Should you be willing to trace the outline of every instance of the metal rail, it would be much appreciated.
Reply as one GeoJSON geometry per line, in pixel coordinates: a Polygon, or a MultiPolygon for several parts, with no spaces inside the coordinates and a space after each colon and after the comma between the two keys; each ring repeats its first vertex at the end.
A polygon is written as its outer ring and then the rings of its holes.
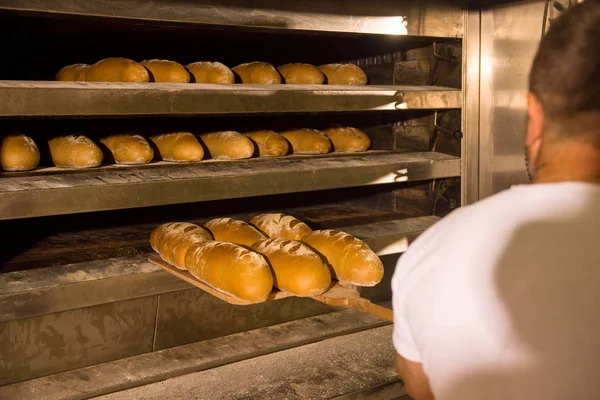
{"type": "Polygon", "coordinates": [[[162,163],[140,167],[121,167],[115,166],[79,171],[53,169],[55,172],[0,174],[0,220],[163,205],[267,195],[415,181],[460,176],[461,162],[459,158],[439,153],[402,153],[373,151],[361,154],[317,157],[291,156],[274,159],[253,159],[242,161],[201,162],[196,164],[178,165],[162,163]]]}
{"type": "Polygon", "coordinates": [[[383,110],[453,109],[462,107],[462,95],[460,90],[442,87],[424,86],[365,86],[359,87],[331,85],[241,85],[125,83],[57,82],[31,81],[0,81],[0,117],[51,117],[162,115],[237,114],[312,112],[337,112],[383,110]]]}

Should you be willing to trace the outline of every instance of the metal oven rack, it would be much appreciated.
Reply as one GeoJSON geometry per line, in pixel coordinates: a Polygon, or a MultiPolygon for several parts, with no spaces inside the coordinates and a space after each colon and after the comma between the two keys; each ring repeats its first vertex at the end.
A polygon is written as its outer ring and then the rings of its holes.
{"type": "MultiPolygon", "coordinates": [[[[0,275],[0,284],[11,289],[0,292],[0,343],[3,335],[25,336],[32,325],[48,324],[62,340],[77,340],[78,334],[53,323],[58,318],[82,321],[79,330],[94,325],[97,315],[126,315],[130,308],[142,310],[128,329],[136,332],[122,335],[119,321],[104,329],[129,343],[116,345],[111,349],[96,349],[106,337],[98,334],[81,333],[92,345],[81,344],[86,356],[63,355],[58,362],[49,362],[46,345],[40,344],[40,354],[28,356],[0,378],[0,396],[28,393],[63,382],[61,395],[85,397],[104,394],[226,364],[339,335],[372,328],[377,337],[388,332],[380,321],[362,317],[347,310],[334,312],[325,306],[308,306],[300,299],[282,301],[275,312],[263,307],[233,311],[206,298],[146,262],[146,254],[72,263],[38,270],[12,272],[0,275]],[[290,329],[290,323],[299,331],[320,328],[320,335],[306,335],[257,350],[226,352],[212,362],[181,355],[189,351],[201,351],[202,346],[234,346],[235,333],[252,330],[252,341],[268,340],[274,329],[290,329]],[[202,324],[215,324],[214,333],[188,333],[183,336],[160,330],[169,318],[161,320],[161,314],[178,301],[202,303],[194,312],[196,317],[209,307],[228,317],[212,316],[202,324]],[[152,369],[158,358],[168,353],[187,361],[163,374],[152,369]],[[144,364],[147,371],[116,385],[119,375],[110,373],[114,365],[129,371],[144,364]],[[82,388],[76,374],[109,377],[82,388]],[[312,317],[322,313],[328,329],[312,317]],[[232,318],[246,321],[230,327],[232,318]]],[[[107,166],[91,170],[71,172],[48,168],[35,173],[1,174],[0,179],[0,221],[97,211],[127,209],[269,195],[466,177],[462,158],[434,151],[399,152],[376,149],[362,154],[313,157],[292,156],[279,160],[254,159],[237,162],[204,162],[192,165],[153,164],[139,167],[107,166]]],[[[425,85],[371,85],[363,87],[282,85],[276,87],[242,86],[93,83],[71,83],[40,81],[0,81],[0,129],[3,120],[51,118],[156,117],[182,117],[206,115],[238,115],[370,112],[410,112],[459,111],[463,108],[463,89],[425,85]]],[[[0,11],[22,16],[83,17],[99,22],[114,20],[168,25],[199,25],[215,27],[381,36],[430,44],[439,41],[462,41],[466,18],[461,1],[373,1],[345,1],[342,11],[335,1],[306,1],[294,6],[281,6],[282,1],[179,1],[175,6],[166,1],[129,0],[118,2],[111,1],[5,0],[0,3],[0,11]]],[[[345,229],[366,241],[383,257],[396,256],[386,262],[391,265],[409,242],[439,218],[428,216],[395,221],[365,223],[345,229]]],[[[387,393],[399,398],[404,392],[390,365],[381,366],[382,375],[373,377],[372,393],[387,393]]],[[[364,391],[357,376],[345,376],[347,386],[338,388],[340,393],[364,391]]],[[[25,344],[0,351],[0,359],[13,360],[27,351],[25,344]]],[[[366,338],[356,339],[367,350],[371,345],[366,338]]],[[[8,371],[8,364],[0,360],[0,371],[8,371]]],[[[469,138],[467,131],[461,147],[466,148],[469,138]]],[[[47,399],[61,398],[49,390],[47,399]]],[[[458,123],[466,127],[464,112],[458,123]]],[[[392,350],[384,346],[381,354],[392,350]]]]}

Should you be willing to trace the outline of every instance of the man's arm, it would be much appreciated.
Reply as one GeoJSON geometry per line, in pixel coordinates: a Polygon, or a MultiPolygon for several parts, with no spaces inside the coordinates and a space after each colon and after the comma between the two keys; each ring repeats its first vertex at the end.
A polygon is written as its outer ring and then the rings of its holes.
{"type": "Polygon", "coordinates": [[[403,381],[408,394],[414,400],[434,400],[434,398],[430,388],[428,379],[425,374],[421,363],[418,363],[407,360],[398,354],[396,354],[396,369],[397,373],[403,381]]]}

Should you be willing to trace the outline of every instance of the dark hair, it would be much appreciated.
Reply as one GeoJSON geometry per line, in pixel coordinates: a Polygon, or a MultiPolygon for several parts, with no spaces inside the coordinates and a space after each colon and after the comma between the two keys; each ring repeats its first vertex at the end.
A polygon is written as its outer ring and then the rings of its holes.
{"type": "MultiPolygon", "coordinates": [[[[600,0],[586,0],[569,9],[554,22],[541,42],[531,70],[530,79],[530,91],[536,95],[540,102],[547,120],[551,123],[568,120],[570,125],[580,120],[595,120],[596,124],[600,122],[600,0]]],[[[596,141],[600,142],[600,125],[596,125],[593,129],[598,136],[596,141]]],[[[577,135],[578,128],[571,125],[572,136],[577,135]]]]}

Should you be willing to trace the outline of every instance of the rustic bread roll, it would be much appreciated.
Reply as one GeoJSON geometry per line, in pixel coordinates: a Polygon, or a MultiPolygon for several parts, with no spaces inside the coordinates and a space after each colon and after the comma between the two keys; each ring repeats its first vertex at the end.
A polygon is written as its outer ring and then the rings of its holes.
{"type": "Polygon", "coordinates": [[[331,273],[321,256],[304,243],[286,239],[269,239],[256,242],[251,248],[266,257],[273,271],[274,279],[274,285],[281,290],[301,297],[314,296],[324,293],[331,285],[331,273]]]}
{"type": "Polygon", "coordinates": [[[310,64],[298,63],[291,63],[280,66],[278,70],[285,80],[285,83],[290,84],[323,84],[325,77],[323,73],[316,67],[310,64]]]}
{"type": "Polygon", "coordinates": [[[219,62],[194,62],[185,66],[194,78],[194,83],[228,84],[233,84],[235,81],[235,77],[232,71],[225,65],[219,62]]]}
{"type": "Polygon", "coordinates": [[[243,84],[281,84],[281,77],[277,70],[271,64],[264,62],[252,62],[239,65],[232,69],[240,78],[243,84]]]}
{"type": "Polygon", "coordinates": [[[103,159],[103,154],[101,150],[92,140],[85,136],[77,135],[69,135],[71,136],[56,137],[48,141],[51,158],[56,167],[88,168],[95,167],[101,164],[103,159]]]}
{"type": "Polygon", "coordinates": [[[240,133],[233,131],[224,131],[220,132],[207,133],[200,135],[200,138],[208,150],[208,152],[213,159],[243,159],[252,157],[255,151],[254,145],[252,141],[240,133]]]}
{"type": "Polygon", "coordinates": [[[143,164],[148,163],[154,158],[154,152],[146,139],[139,135],[123,134],[113,135],[100,139],[100,142],[106,146],[115,163],[120,164],[143,164]]]}
{"type": "Polygon", "coordinates": [[[323,132],[331,141],[336,152],[351,152],[364,151],[368,150],[371,144],[370,138],[363,132],[355,128],[347,127],[340,127],[323,130],[323,132]]]}
{"type": "Polygon", "coordinates": [[[171,133],[158,135],[150,137],[150,139],[155,145],[158,151],[160,158],[165,161],[183,162],[198,161],[204,157],[204,149],[196,137],[191,132],[178,132],[176,133],[171,133]]]}
{"type": "Polygon", "coordinates": [[[353,64],[329,64],[318,67],[327,78],[328,84],[337,85],[366,85],[368,80],[367,76],[361,68],[353,64]]]}
{"type": "Polygon", "coordinates": [[[90,64],[78,63],[63,67],[58,71],[55,77],[57,81],[85,81],[85,74],[90,67],[90,64]]]}
{"type": "Polygon", "coordinates": [[[89,82],[149,82],[150,76],[147,70],[140,64],[132,60],[124,58],[107,58],[92,65],[85,74],[85,80],[89,82]]]}
{"type": "Polygon", "coordinates": [[[282,136],[290,142],[293,154],[325,154],[332,151],[332,144],[328,137],[321,131],[310,129],[300,129],[298,130],[292,130],[280,133],[282,136]]]}
{"type": "Polygon", "coordinates": [[[38,166],[40,159],[40,152],[35,142],[30,137],[23,135],[10,135],[2,138],[0,145],[0,164],[3,169],[7,171],[25,171],[33,169],[38,166]]]}
{"type": "Polygon", "coordinates": [[[322,230],[312,232],[301,240],[320,253],[326,258],[332,270],[333,277],[338,279],[343,284],[351,284],[359,286],[373,286],[380,282],[383,277],[384,271],[383,264],[377,255],[362,241],[346,233],[332,230],[322,230]]]}
{"type": "Polygon", "coordinates": [[[158,252],[162,259],[180,269],[187,269],[185,265],[185,256],[187,251],[192,245],[213,239],[211,234],[205,229],[197,225],[183,222],[173,222],[160,225],[151,232],[150,242],[153,249],[158,252]]]}
{"type": "Polygon", "coordinates": [[[244,135],[252,140],[258,149],[258,155],[263,157],[266,156],[281,156],[286,155],[289,151],[289,144],[287,140],[277,133],[273,131],[257,131],[255,132],[245,133],[244,135]]]}
{"type": "Polygon", "coordinates": [[[250,223],[258,228],[262,232],[271,238],[280,238],[294,240],[300,240],[305,236],[312,232],[311,228],[303,222],[290,215],[282,213],[267,213],[257,215],[251,218],[250,223]]]}
{"type": "Polygon", "coordinates": [[[180,64],[174,61],[153,59],[151,60],[143,60],[140,64],[151,72],[151,81],[156,82],[183,83],[190,83],[190,75],[186,69],[180,64]]]}
{"type": "Polygon", "coordinates": [[[239,245],[250,246],[254,243],[261,240],[267,239],[267,237],[257,229],[243,221],[230,218],[218,218],[205,223],[204,225],[211,233],[217,241],[234,243],[239,245]]]}
{"type": "Polygon", "coordinates": [[[208,241],[191,246],[186,255],[185,264],[190,274],[221,292],[250,303],[256,303],[264,301],[272,291],[273,285],[273,276],[270,268],[265,258],[258,253],[235,244],[216,241],[208,241]]]}

